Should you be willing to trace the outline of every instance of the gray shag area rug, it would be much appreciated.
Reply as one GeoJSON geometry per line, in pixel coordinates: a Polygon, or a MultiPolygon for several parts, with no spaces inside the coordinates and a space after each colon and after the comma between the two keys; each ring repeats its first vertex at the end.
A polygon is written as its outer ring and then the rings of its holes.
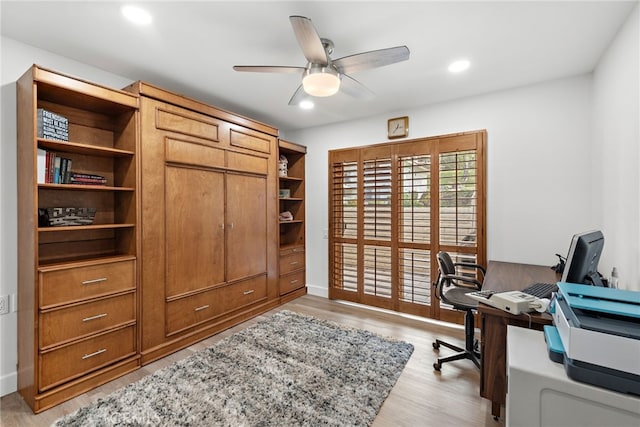
{"type": "Polygon", "coordinates": [[[367,331],[347,328],[308,316],[282,310],[253,326],[232,335],[210,347],[158,371],[56,421],[55,426],[334,426],[366,426],[371,424],[414,350],[413,345],[384,338],[367,331]]]}

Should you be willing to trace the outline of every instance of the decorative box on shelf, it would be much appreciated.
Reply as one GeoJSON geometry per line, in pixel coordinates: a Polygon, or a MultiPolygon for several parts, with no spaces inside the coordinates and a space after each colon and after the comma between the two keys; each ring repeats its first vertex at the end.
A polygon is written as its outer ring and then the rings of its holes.
{"type": "Polygon", "coordinates": [[[42,208],[38,209],[38,213],[39,217],[38,222],[40,227],[70,226],[89,225],[93,224],[96,212],[96,208],[75,207],[56,207],[54,208],[42,208]]]}
{"type": "Polygon", "coordinates": [[[286,189],[282,188],[284,189],[279,189],[279,197],[282,198],[290,198],[291,196],[291,191],[290,189],[286,189]]]}

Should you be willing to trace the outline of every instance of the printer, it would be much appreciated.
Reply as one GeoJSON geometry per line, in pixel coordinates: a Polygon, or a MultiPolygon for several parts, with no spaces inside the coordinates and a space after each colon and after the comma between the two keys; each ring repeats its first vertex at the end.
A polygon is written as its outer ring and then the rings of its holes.
{"type": "Polygon", "coordinates": [[[544,333],[551,360],[564,364],[568,376],[574,380],[602,387],[616,391],[640,396],[640,292],[568,283],[558,282],[558,292],[550,310],[553,317],[553,326],[545,326],[544,333]]]}

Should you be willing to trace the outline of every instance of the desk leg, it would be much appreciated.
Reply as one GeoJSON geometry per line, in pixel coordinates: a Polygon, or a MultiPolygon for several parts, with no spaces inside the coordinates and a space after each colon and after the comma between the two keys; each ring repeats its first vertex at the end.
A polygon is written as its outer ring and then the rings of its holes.
{"type": "Polygon", "coordinates": [[[481,396],[492,401],[492,414],[495,418],[500,416],[501,405],[506,402],[506,342],[507,320],[503,317],[483,313],[481,317],[482,321],[482,360],[481,383],[481,396]]]}

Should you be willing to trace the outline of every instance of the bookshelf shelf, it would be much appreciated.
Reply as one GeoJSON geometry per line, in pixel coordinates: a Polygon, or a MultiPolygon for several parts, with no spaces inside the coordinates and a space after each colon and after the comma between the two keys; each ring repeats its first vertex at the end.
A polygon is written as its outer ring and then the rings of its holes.
{"type": "Polygon", "coordinates": [[[70,153],[108,157],[121,157],[134,156],[135,152],[128,150],[98,146],[72,142],[61,142],[42,138],[38,138],[38,147],[44,149],[64,153],[70,153]]]}

